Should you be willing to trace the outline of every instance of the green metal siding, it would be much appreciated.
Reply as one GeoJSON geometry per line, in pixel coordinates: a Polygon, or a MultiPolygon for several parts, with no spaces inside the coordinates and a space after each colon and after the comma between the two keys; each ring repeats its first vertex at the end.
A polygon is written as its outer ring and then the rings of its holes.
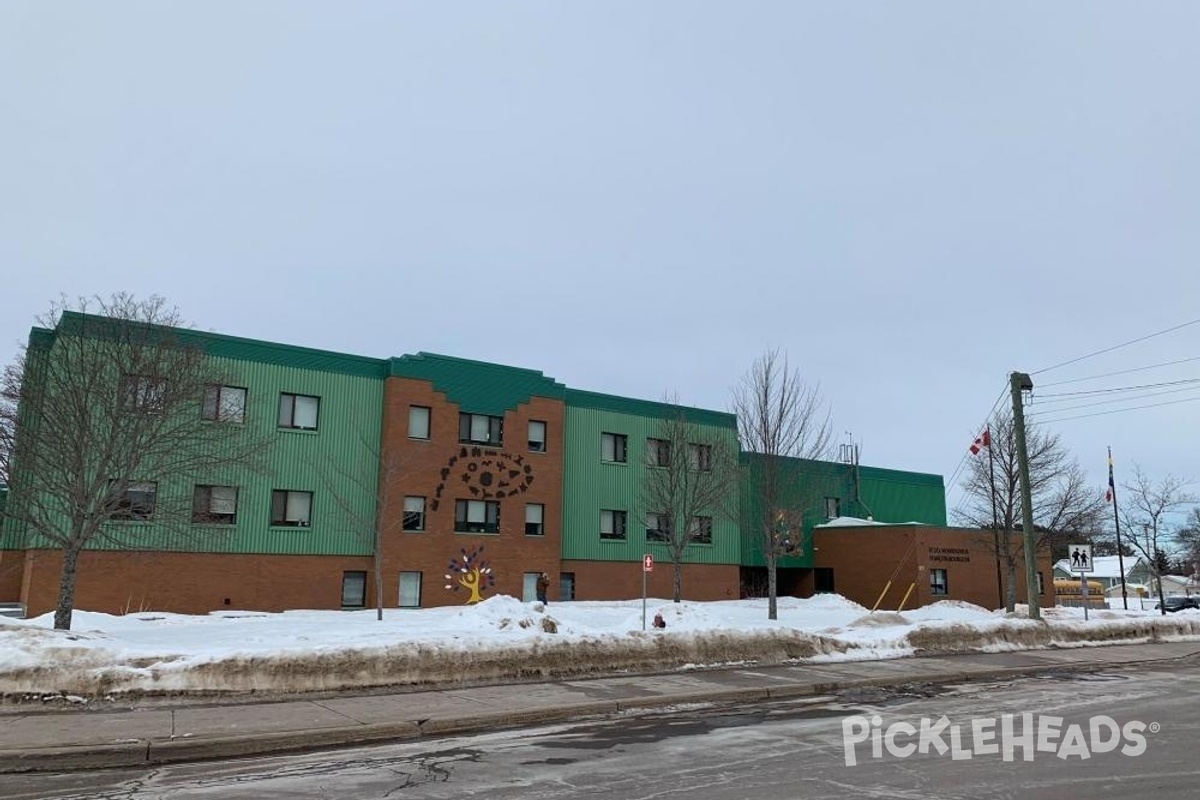
{"type": "Polygon", "coordinates": [[[618,414],[656,419],[669,418],[681,412],[689,422],[717,428],[732,428],[736,434],[736,417],[729,413],[652,401],[622,397],[593,392],[566,388],[565,399],[568,406],[578,408],[612,412],[618,414]]]}
{"type": "MultiPolygon", "coordinates": [[[[780,501],[783,506],[804,509],[805,525],[802,556],[781,558],[778,563],[785,567],[812,567],[812,527],[825,521],[825,497],[839,498],[841,516],[871,517],[878,522],[917,522],[941,526],[946,524],[945,497],[942,476],[868,467],[855,468],[848,464],[800,459],[782,459],[780,465],[782,480],[780,501]],[[856,479],[858,485],[857,500],[855,489],[856,479]]],[[[743,453],[741,516],[743,565],[764,566],[761,544],[761,495],[757,487],[761,479],[763,456],[753,453],[743,453]]]]}
{"type": "MultiPolygon", "coordinates": [[[[642,507],[640,489],[646,470],[644,455],[645,439],[655,435],[658,416],[648,416],[570,405],[570,399],[579,393],[569,391],[566,412],[562,555],[565,560],[637,561],[648,551],[661,561],[667,560],[667,546],[646,542],[644,521],[647,509],[642,507]],[[602,509],[626,510],[627,514],[627,536],[625,541],[601,541],[599,534],[599,516],[602,509]],[[625,434],[628,438],[628,462],[623,464],[601,462],[601,433],[625,434]]],[[[690,545],[685,554],[685,563],[737,564],[740,558],[737,519],[713,515],[713,545],[690,545]]],[[[704,427],[713,437],[724,437],[731,447],[736,448],[736,429],[728,425],[704,427]]],[[[670,413],[671,406],[653,404],[662,413],[670,413]]]]}
{"type": "Polygon", "coordinates": [[[391,360],[389,374],[394,377],[403,377],[429,381],[436,390],[444,394],[464,412],[500,416],[537,396],[562,400],[566,388],[538,371],[421,352],[415,355],[407,355],[391,360]]]}

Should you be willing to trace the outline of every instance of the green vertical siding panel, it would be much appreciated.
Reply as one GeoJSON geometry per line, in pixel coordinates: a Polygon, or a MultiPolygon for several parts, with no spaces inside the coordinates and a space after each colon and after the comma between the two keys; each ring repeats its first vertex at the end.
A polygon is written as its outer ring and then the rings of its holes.
{"type": "Polygon", "coordinates": [[[245,430],[249,435],[266,437],[269,443],[262,470],[232,468],[200,478],[161,479],[157,491],[184,498],[191,496],[195,482],[239,487],[237,525],[191,526],[188,530],[154,531],[152,523],[143,524],[147,536],[140,538],[148,548],[231,553],[331,555],[369,555],[372,548],[378,472],[383,379],[228,359],[218,359],[219,368],[231,385],[248,388],[245,430]],[[271,527],[271,491],[281,489],[313,492],[310,526],[302,528],[271,527]],[[277,426],[280,394],[285,392],[320,397],[318,428],[316,432],[282,429],[277,426]]]}
{"type": "Polygon", "coordinates": [[[947,520],[944,486],[942,476],[863,467],[860,472],[862,499],[876,521],[885,522],[917,522],[937,526],[946,526],[947,520]]]}
{"type": "MultiPolygon", "coordinates": [[[[842,515],[856,515],[852,474],[847,464],[788,458],[780,461],[780,504],[787,508],[804,511],[804,528],[801,541],[801,555],[779,558],[778,566],[805,568],[813,566],[812,527],[825,521],[824,502],[826,497],[839,497],[842,515]]],[[[762,551],[762,510],[761,493],[762,457],[753,453],[742,453],[741,511],[742,564],[746,566],[766,566],[762,551]]]]}
{"type": "MultiPolygon", "coordinates": [[[[660,544],[648,544],[645,539],[645,510],[641,501],[640,489],[647,468],[644,461],[645,439],[654,435],[657,420],[651,417],[570,405],[572,394],[568,392],[564,465],[563,535],[562,558],[571,560],[638,561],[644,553],[651,552],[660,560],[667,559],[667,548],[660,544]],[[627,539],[623,542],[601,541],[599,534],[599,513],[601,509],[625,510],[628,514],[627,539]],[[601,461],[601,436],[604,432],[624,434],[628,437],[628,464],[609,464],[601,461]]],[[[713,514],[713,545],[692,545],[686,550],[685,563],[738,564],[740,555],[736,509],[732,518],[713,514]]],[[[704,429],[724,438],[736,449],[736,432],[734,428],[704,425],[704,429]]]]}

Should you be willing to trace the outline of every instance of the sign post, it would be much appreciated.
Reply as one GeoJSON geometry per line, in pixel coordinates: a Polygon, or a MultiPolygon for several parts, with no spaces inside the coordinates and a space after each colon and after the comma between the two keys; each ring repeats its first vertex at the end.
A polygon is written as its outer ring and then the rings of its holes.
{"type": "Polygon", "coordinates": [[[646,627],[647,582],[647,575],[653,571],[654,560],[652,554],[645,554],[642,561],[643,587],[642,630],[645,631],[646,627]]]}
{"type": "Polygon", "coordinates": [[[1073,544],[1068,546],[1068,558],[1071,571],[1081,575],[1081,594],[1085,615],[1085,621],[1089,620],[1089,600],[1087,574],[1092,571],[1092,565],[1091,544],[1073,544]]]}

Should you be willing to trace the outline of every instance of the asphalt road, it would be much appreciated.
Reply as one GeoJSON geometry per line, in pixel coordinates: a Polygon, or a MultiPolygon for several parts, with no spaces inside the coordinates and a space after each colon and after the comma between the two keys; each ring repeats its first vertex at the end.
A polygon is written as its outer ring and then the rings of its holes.
{"type": "Polygon", "coordinates": [[[152,770],[30,775],[0,775],[0,798],[86,798],[92,800],[271,798],[486,798],[490,800],[566,798],[728,800],[788,798],[1008,798],[1058,800],[1151,797],[1155,800],[1192,800],[1200,795],[1200,660],[1193,659],[1145,671],[1049,675],[1012,682],[944,687],[913,686],[861,691],[823,699],[736,708],[682,708],[613,720],[292,756],[175,765],[152,770]],[[1014,734],[1022,733],[1025,713],[1047,730],[1044,749],[1033,739],[1032,761],[1024,760],[1025,747],[1004,736],[1001,715],[1015,714],[1014,734]],[[908,723],[918,730],[927,718],[927,752],[907,754],[905,745],[921,745],[921,734],[893,727],[892,753],[882,736],[895,723],[908,723]],[[986,749],[1005,741],[1013,745],[1011,761],[986,749]],[[851,745],[855,764],[847,765],[846,728],[863,742],[851,745]],[[960,729],[956,748],[949,728],[937,728],[941,716],[960,729]],[[880,758],[872,754],[871,731],[880,730],[880,758]]]}

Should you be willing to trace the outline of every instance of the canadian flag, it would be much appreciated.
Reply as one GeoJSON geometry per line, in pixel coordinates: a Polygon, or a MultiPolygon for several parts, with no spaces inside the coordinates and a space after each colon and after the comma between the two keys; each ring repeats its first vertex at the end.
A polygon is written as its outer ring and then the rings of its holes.
{"type": "Polygon", "coordinates": [[[969,450],[972,455],[977,455],[984,447],[990,447],[990,431],[986,428],[974,441],[970,447],[969,450]]]}

